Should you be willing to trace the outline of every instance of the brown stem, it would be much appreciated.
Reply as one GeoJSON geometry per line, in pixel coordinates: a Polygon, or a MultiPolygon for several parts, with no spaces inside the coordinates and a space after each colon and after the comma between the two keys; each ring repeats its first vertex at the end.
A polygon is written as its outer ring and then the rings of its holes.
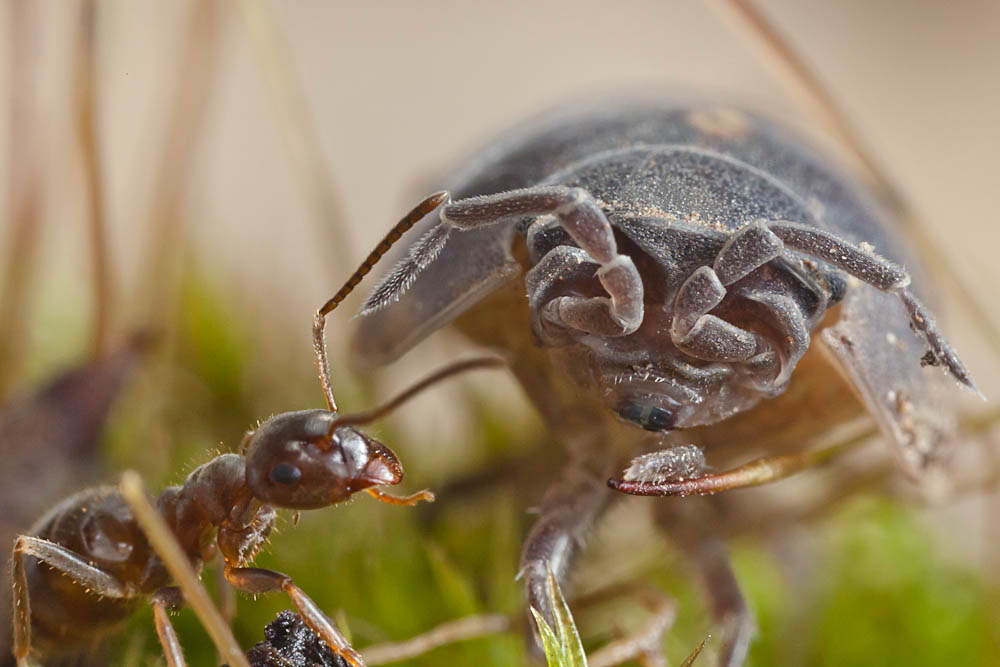
{"type": "Polygon", "coordinates": [[[32,0],[14,0],[8,4],[10,33],[8,43],[10,87],[9,102],[9,162],[7,166],[10,207],[9,241],[5,256],[0,264],[2,275],[0,281],[0,334],[0,398],[6,394],[16,377],[24,356],[23,351],[28,328],[31,281],[37,256],[40,225],[42,179],[41,161],[43,152],[39,143],[41,133],[36,125],[39,117],[35,92],[37,40],[36,6],[32,0]]]}
{"type": "Polygon", "coordinates": [[[217,68],[219,12],[217,1],[193,2],[184,42],[180,49],[172,92],[168,98],[171,102],[161,139],[162,143],[153,182],[156,186],[150,197],[147,217],[150,227],[147,246],[144,252],[142,282],[136,292],[144,310],[143,321],[157,329],[167,328],[162,323],[170,322],[176,295],[176,252],[182,232],[181,203],[198,139],[202,130],[217,68]]]}
{"type": "Polygon", "coordinates": [[[510,616],[499,614],[470,616],[444,623],[427,632],[405,641],[380,644],[365,649],[362,653],[368,665],[377,665],[407,660],[424,654],[440,646],[490,635],[512,631],[513,622],[510,616]]]}
{"type": "Polygon", "coordinates": [[[92,265],[94,298],[94,314],[91,347],[94,358],[101,359],[107,352],[111,297],[110,261],[107,244],[106,215],[100,154],[100,142],[97,112],[97,75],[96,70],[97,48],[96,34],[98,15],[98,8],[95,0],[86,0],[81,6],[79,37],[77,52],[76,99],[77,134],[79,138],[86,195],[86,222],[88,229],[92,265]]]}
{"type": "Polygon", "coordinates": [[[663,657],[663,642],[665,634],[673,625],[677,615],[677,603],[669,598],[660,595],[660,599],[651,605],[652,616],[643,627],[631,636],[609,643],[589,656],[587,662],[590,667],[611,667],[634,659],[645,658],[654,662],[663,657]]]}
{"type": "Polygon", "coordinates": [[[152,547],[181,590],[185,599],[204,626],[219,651],[233,667],[250,667],[246,657],[215,605],[206,591],[173,534],[154,505],[138,473],[126,470],[122,475],[119,489],[152,547]]]}
{"type": "Polygon", "coordinates": [[[272,11],[271,4],[252,0],[233,0],[241,14],[250,42],[279,120],[279,127],[288,150],[292,167],[296,170],[307,200],[315,209],[321,230],[327,235],[327,242],[323,245],[333,253],[333,261],[327,263],[331,268],[350,264],[350,241],[343,207],[337,195],[332,174],[321,151],[322,144],[309,113],[308,103],[285,42],[272,11]]]}

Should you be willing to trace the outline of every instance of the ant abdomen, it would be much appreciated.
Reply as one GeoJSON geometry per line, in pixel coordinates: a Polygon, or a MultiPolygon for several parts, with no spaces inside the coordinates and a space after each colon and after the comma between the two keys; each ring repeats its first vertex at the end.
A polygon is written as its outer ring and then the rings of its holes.
{"type": "MultiPolygon", "coordinates": [[[[123,498],[114,487],[92,487],[84,490],[68,498],[50,510],[34,527],[31,533],[41,539],[62,544],[73,553],[82,556],[87,563],[120,580],[130,582],[143,593],[148,593],[165,584],[169,578],[165,570],[148,567],[150,555],[140,529],[123,498]]],[[[142,604],[141,598],[110,600],[73,583],[64,573],[34,558],[14,565],[23,568],[25,582],[34,595],[31,608],[33,622],[47,652],[59,653],[61,645],[92,638],[95,634],[129,616],[142,604]]]]}

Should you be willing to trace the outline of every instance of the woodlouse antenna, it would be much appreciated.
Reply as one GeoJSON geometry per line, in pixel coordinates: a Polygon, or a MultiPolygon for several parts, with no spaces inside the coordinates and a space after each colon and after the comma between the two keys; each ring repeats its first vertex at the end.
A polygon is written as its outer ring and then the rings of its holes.
{"type": "Polygon", "coordinates": [[[471,370],[487,368],[498,368],[507,366],[505,360],[499,357],[491,355],[469,359],[450,364],[435,372],[414,384],[389,401],[369,411],[338,417],[332,420],[327,432],[329,436],[336,428],[344,426],[356,426],[370,424],[391,412],[407,401],[431,386],[451,376],[471,370]]]}
{"type": "Polygon", "coordinates": [[[446,190],[429,195],[408,213],[394,226],[371,252],[345,283],[315,314],[313,324],[313,342],[321,384],[329,407],[332,412],[338,412],[333,393],[325,342],[325,317],[342,302],[404,233],[450,198],[450,194],[446,190]]]}
{"type": "MultiPolygon", "coordinates": [[[[630,468],[622,478],[608,479],[608,487],[627,494],[643,496],[674,496],[711,495],[719,492],[762,485],[780,480],[800,471],[819,466],[868,441],[872,435],[867,432],[825,448],[785,455],[759,458],[738,467],[713,474],[690,477],[665,476],[661,478],[634,479],[635,468],[630,468]]],[[[660,475],[660,471],[655,471],[654,475],[660,475]]]]}

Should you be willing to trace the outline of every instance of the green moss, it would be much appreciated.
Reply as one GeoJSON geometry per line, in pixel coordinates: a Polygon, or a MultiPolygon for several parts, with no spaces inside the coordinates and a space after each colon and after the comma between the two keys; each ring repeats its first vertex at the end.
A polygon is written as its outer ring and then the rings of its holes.
{"type": "Polygon", "coordinates": [[[885,501],[871,500],[856,503],[838,518],[831,535],[829,555],[821,570],[828,573],[820,587],[820,606],[808,661],[814,665],[868,665],[872,664],[941,665],[996,665],[1000,651],[995,625],[996,602],[978,577],[941,557],[926,530],[904,509],[885,501]]]}
{"type": "MultiPolygon", "coordinates": [[[[540,498],[542,486],[557,475],[563,452],[546,441],[533,420],[511,417],[474,400],[455,410],[473,410],[482,426],[477,438],[452,444],[481,470],[496,470],[503,461],[512,461],[507,480],[488,484],[483,492],[440,498],[434,508],[392,508],[367,498],[305,514],[297,527],[285,516],[271,545],[256,564],[289,573],[324,609],[342,614],[357,646],[407,638],[462,615],[481,612],[522,613],[522,586],[515,581],[521,543],[533,519],[525,509],[540,498]]],[[[735,568],[761,629],[751,649],[750,665],[995,665],[1000,654],[998,596],[993,584],[941,556],[937,542],[910,510],[886,500],[861,499],[847,505],[829,520],[810,526],[813,563],[798,580],[789,580],[771,545],[742,541],[732,547],[735,568]]],[[[268,415],[259,413],[261,405],[297,408],[296,401],[320,398],[310,366],[292,373],[260,354],[224,292],[201,279],[188,278],[183,291],[174,352],[148,367],[129,389],[110,426],[111,470],[138,466],[154,490],[177,481],[221,446],[234,450],[244,430],[268,415]]],[[[665,556],[662,568],[644,576],[648,583],[678,600],[678,618],[665,640],[670,664],[679,664],[714,628],[698,583],[681,559],[665,556]]],[[[443,664],[508,666],[526,664],[521,636],[502,635],[439,649],[405,664],[428,667],[443,664]]],[[[282,595],[240,599],[235,631],[244,647],[262,639],[264,626],[290,604],[282,595]]],[[[212,664],[215,649],[187,609],[175,618],[190,665],[212,664]]],[[[120,643],[123,654],[154,656],[159,652],[148,611],[136,617],[120,643]]],[[[434,474],[433,461],[411,462],[405,435],[381,424],[382,438],[400,453],[412,481],[434,474]]],[[[606,617],[587,613],[578,618],[586,647],[594,648],[614,635],[606,617]]],[[[711,664],[714,638],[696,664],[711,664]]],[[[344,376],[345,387],[360,386],[344,376]]]]}

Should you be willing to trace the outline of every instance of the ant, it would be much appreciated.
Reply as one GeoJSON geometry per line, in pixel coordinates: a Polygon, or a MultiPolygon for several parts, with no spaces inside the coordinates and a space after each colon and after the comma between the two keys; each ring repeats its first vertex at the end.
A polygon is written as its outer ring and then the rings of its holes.
{"type": "Polygon", "coordinates": [[[19,667],[29,667],[33,635],[48,647],[78,646],[91,639],[93,635],[136,611],[148,596],[153,609],[156,629],[168,666],[184,666],[182,649],[166,613],[190,602],[230,665],[248,665],[227,626],[197,581],[197,573],[208,559],[221,553],[225,580],[237,590],[251,594],[284,591],[308,625],[338,655],[354,667],[364,667],[364,660],[320,609],[285,573],[249,566],[266,541],[276,521],[275,507],[297,510],[319,508],[342,502],[361,490],[388,504],[408,506],[435,498],[428,490],[405,496],[389,495],[378,488],[398,484],[404,475],[399,459],[387,446],[353,428],[377,420],[432,384],[466,370],[504,365],[497,357],[480,357],[448,365],[371,412],[339,416],[331,387],[324,332],[325,318],[361,280],[397,236],[443,202],[446,194],[432,195],[404,217],[333,298],[317,311],[312,327],[319,373],[329,408],[280,413],[246,435],[239,453],[224,453],[192,470],[182,485],[165,488],[152,506],[135,472],[124,474],[120,488],[107,486],[84,489],[51,508],[27,535],[17,536],[13,550],[14,653],[19,667]]]}

